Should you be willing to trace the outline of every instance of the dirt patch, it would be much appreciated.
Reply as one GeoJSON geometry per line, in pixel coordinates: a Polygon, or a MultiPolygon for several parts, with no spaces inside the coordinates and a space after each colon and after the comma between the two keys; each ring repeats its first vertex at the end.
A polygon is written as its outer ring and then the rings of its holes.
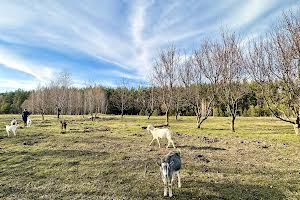
{"type": "Polygon", "coordinates": [[[49,127],[53,125],[51,124],[36,124],[36,126],[41,127],[49,127]]]}
{"type": "Polygon", "coordinates": [[[34,134],[26,137],[25,138],[22,143],[24,145],[32,146],[33,145],[39,143],[46,138],[50,137],[41,133],[36,133],[38,134],[34,134]]]}
{"type": "Polygon", "coordinates": [[[104,126],[100,127],[84,127],[84,128],[83,132],[87,132],[100,131],[104,132],[105,131],[110,131],[111,130],[110,127],[104,126]]]}
{"type": "Polygon", "coordinates": [[[135,133],[130,136],[142,137],[143,135],[139,133],[135,133]]]}
{"type": "Polygon", "coordinates": [[[196,160],[200,161],[201,162],[208,163],[211,161],[209,160],[202,155],[200,154],[198,155],[197,155],[193,158],[196,160]]]}
{"type": "Polygon", "coordinates": [[[31,146],[39,142],[37,141],[39,140],[34,139],[31,139],[23,141],[23,145],[26,145],[31,146]]]}
{"type": "Polygon", "coordinates": [[[264,144],[266,145],[259,146],[259,148],[266,149],[272,146],[270,145],[264,144]]]}
{"type": "Polygon", "coordinates": [[[211,138],[204,136],[202,139],[203,142],[208,143],[215,143],[220,141],[220,139],[216,138],[211,138]]]}
{"type": "Polygon", "coordinates": [[[67,162],[66,165],[70,167],[80,165],[80,161],[70,161],[72,162],[67,162]]]}

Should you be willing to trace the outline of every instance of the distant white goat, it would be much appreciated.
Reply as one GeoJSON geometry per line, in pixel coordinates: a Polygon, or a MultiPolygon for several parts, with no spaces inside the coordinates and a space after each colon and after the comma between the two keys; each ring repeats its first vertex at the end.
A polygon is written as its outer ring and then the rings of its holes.
{"type": "Polygon", "coordinates": [[[153,138],[149,145],[150,147],[152,143],[155,139],[156,139],[158,143],[160,149],[160,145],[159,138],[167,138],[168,142],[168,144],[166,148],[168,148],[171,143],[173,147],[176,148],[172,139],[171,136],[172,135],[170,130],[166,128],[161,129],[157,128],[156,128],[152,125],[148,125],[147,128],[148,132],[150,132],[152,134],[153,138]]]}
{"type": "Polygon", "coordinates": [[[174,180],[174,176],[177,175],[178,179],[178,186],[180,189],[181,185],[180,171],[181,169],[181,162],[180,151],[178,152],[170,152],[162,158],[160,160],[158,163],[159,167],[160,165],[160,170],[162,177],[162,178],[164,185],[164,196],[167,196],[169,193],[169,197],[171,197],[173,196],[172,189],[172,184],[174,180]]]}
{"type": "Polygon", "coordinates": [[[32,122],[30,118],[28,116],[27,121],[27,127],[30,127],[32,122]]]}
{"type": "Polygon", "coordinates": [[[293,125],[295,133],[298,135],[299,135],[299,129],[297,124],[295,124],[293,125]]]}
{"type": "Polygon", "coordinates": [[[11,132],[15,135],[13,136],[16,136],[16,132],[18,125],[17,124],[13,125],[10,125],[12,126],[6,125],[6,131],[8,136],[10,136],[10,132],[11,132]]]}

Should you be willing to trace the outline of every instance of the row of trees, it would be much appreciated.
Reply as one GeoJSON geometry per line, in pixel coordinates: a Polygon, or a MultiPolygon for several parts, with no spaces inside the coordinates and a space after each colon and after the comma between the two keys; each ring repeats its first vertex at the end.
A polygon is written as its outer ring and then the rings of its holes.
{"type": "Polygon", "coordinates": [[[237,115],[239,101],[250,92],[249,87],[242,87],[246,85],[245,62],[240,41],[234,33],[228,33],[222,32],[220,40],[206,40],[199,49],[194,50],[192,55],[188,56],[182,56],[178,50],[173,46],[161,51],[153,69],[153,80],[155,85],[161,89],[160,98],[165,108],[166,114],[166,124],[169,124],[169,112],[172,107],[179,108],[181,102],[185,105],[193,109],[196,116],[197,128],[200,128],[201,124],[210,116],[214,107],[218,104],[225,104],[232,118],[232,131],[236,130],[234,124],[237,115]]]}
{"type": "Polygon", "coordinates": [[[30,96],[22,103],[22,108],[26,108],[35,114],[41,114],[44,121],[44,114],[57,114],[59,119],[60,114],[81,115],[90,114],[92,119],[94,119],[98,113],[106,112],[105,110],[107,106],[106,94],[102,87],[100,86],[90,84],[84,88],[78,88],[72,87],[72,80],[70,74],[66,73],[62,73],[56,80],[52,81],[48,86],[44,87],[39,87],[35,90],[31,92],[30,96]]]}
{"type": "Polygon", "coordinates": [[[166,118],[166,124],[169,124],[169,112],[172,107],[177,108],[178,106],[178,87],[184,89],[180,92],[184,97],[183,102],[194,110],[198,129],[211,113],[214,107],[221,104],[225,105],[232,118],[232,131],[235,131],[235,120],[238,113],[239,105],[244,96],[254,91],[257,96],[262,99],[274,116],[286,122],[296,125],[296,133],[299,130],[300,100],[300,12],[284,13],[282,17],[269,33],[264,37],[245,43],[238,35],[233,32],[222,31],[219,38],[214,40],[208,39],[203,42],[201,46],[188,56],[182,55],[176,47],[172,46],[161,51],[158,56],[153,69],[153,84],[161,89],[160,96],[160,102],[165,106],[166,118]],[[256,86],[255,88],[245,87],[248,82],[256,86]]]}
{"type": "MultiPolygon", "coordinates": [[[[90,85],[80,89],[71,86],[67,87],[58,85],[53,83],[45,87],[39,87],[35,90],[28,93],[28,97],[22,104],[22,109],[26,108],[35,114],[41,114],[43,118],[43,114],[58,114],[59,109],[59,114],[82,115],[91,115],[92,119],[96,117],[98,113],[114,114],[123,116],[124,115],[147,115],[149,119],[153,115],[164,115],[166,111],[166,108],[161,98],[162,90],[158,87],[143,87],[145,86],[135,87],[121,86],[114,88],[107,88],[97,85],[90,85]]],[[[239,116],[270,116],[271,112],[267,108],[262,99],[260,99],[252,92],[244,96],[238,104],[238,110],[237,112],[239,116]]],[[[179,115],[192,116],[196,114],[194,108],[186,101],[192,96],[186,96],[185,87],[177,87],[173,90],[176,95],[176,103],[170,107],[169,115],[176,116],[176,120],[179,115]]],[[[211,115],[216,116],[230,116],[230,112],[222,102],[214,105],[211,115]]],[[[243,83],[243,87],[250,88],[258,87],[253,84],[243,83]]],[[[17,114],[21,111],[20,105],[17,114]]],[[[204,84],[201,89],[206,87],[204,84]]]]}

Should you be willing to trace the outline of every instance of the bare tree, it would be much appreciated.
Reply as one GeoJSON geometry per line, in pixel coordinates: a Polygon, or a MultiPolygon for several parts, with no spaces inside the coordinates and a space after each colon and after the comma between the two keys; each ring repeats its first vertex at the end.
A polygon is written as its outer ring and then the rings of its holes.
{"type": "Polygon", "coordinates": [[[185,58],[185,60],[181,66],[180,71],[180,77],[182,82],[185,89],[186,104],[192,107],[196,115],[197,128],[200,128],[202,124],[208,117],[211,114],[214,103],[215,98],[219,82],[220,73],[215,64],[209,61],[213,61],[215,55],[211,48],[210,44],[206,41],[199,50],[195,51],[193,55],[185,58]]]}
{"type": "Polygon", "coordinates": [[[233,33],[223,32],[221,35],[221,42],[218,44],[216,46],[215,52],[217,56],[217,62],[219,66],[222,66],[221,71],[222,72],[221,77],[221,83],[223,98],[218,99],[223,102],[227,107],[230,112],[232,119],[232,131],[235,132],[235,121],[237,114],[238,108],[238,104],[244,95],[249,92],[248,88],[242,87],[242,81],[247,79],[246,78],[245,68],[243,54],[240,42],[238,37],[233,33]]]}
{"type": "Polygon", "coordinates": [[[140,109],[143,113],[144,111],[147,116],[149,120],[155,109],[158,107],[157,102],[157,88],[155,88],[152,84],[150,87],[146,87],[140,86],[137,90],[137,98],[136,100],[137,104],[136,108],[140,109]]]}
{"type": "Polygon", "coordinates": [[[40,86],[38,86],[38,88],[33,92],[30,94],[36,97],[36,101],[34,106],[34,110],[38,113],[41,113],[42,119],[44,122],[44,116],[47,109],[49,95],[49,91],[48,88],[44,88],[40,86]]]}
{"type": "Polygon", "coordinates": [[[267,36],[267,38],[251,43],[247,59],[247,67],[250,77],[258,83],[259,87],[258,93],[263,97],[265,102],[272,113],[275,117],[283,121],[288,122],[294,125],[296,134],[299,134],[300,122],[300,43],[300,12],[293,12],[289,11],[288,13],[284,13],[282,18],[273,28],[267,36]],[[290,118],[295,116],[295,119],[290,118]]]}
{"type": "Polygon", "coordinates": [[[179,66],[180,60],[180,56],[178,50],[173,46],[169,46],[169,47],[161,51],[158,58],[154,64],[152,76],[155,84],[160,87],[161,90],[160,95],[160,102],[162,103],[161,108],[165,111],[166,115],[166,125],[169,125],[169,113],[173,103],[174,103],[174,87],[176,83],[177,79],[177,74],[176,69],[177,71],[179,66]]]}
{"type": "Polygon", "coordinates": [[[129,105],[129,101],[131,100],[131,94],[129,90],[129,80],[125,78],[122,78],[118,84],[120,84],[119,85],[115,90],[110,97],[111,102],[113,103],[115,107],[119,109],[121,112],[121,117],[123,118],[125,112],[129,105]]]}
{"type": "Polygon", "coordinates": [[[184,94],[184,88],[178,85],[174,87],[174,99],[173,97],[174,103],[173,102],[174,106],[175,114],[175,119],[178,120],[178,117],[180,114],[184,105],[185,97],[183,96],[184,94]]]}

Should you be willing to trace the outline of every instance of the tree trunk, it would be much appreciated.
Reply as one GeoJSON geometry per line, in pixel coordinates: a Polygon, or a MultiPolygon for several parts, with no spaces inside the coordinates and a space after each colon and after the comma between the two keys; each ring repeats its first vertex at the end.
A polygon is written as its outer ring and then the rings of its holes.
{"type": "Polygon", "coordinates": [[[44,121],[44,110],[43,109],[41,110],[42,114],[41,112],[42,117],[42,121],[44,121]]]}
{"type": "Polygon", "coordinates": [[[124,111],[124,103],[122,103],[121,108],[121,116],[123,119],[124,111]]]}
{"type": "Polygon", "coordinates": [[[232,118],[232,131],[235,132],[235,122],[236,116],[233,115],[232,118]]]}
{"type": "Polygon", "coordinates": [[[201,118],[198,114],[197,116],[197,129],[200,129],[201,127],[201,119],[200,121],[201,118]]]}
{"type": "Polygon", "coordinates": [[[166,113],[166,125],[169,126],[169,110],[167,110],[166,113]]]}
{"type": "Polygon", "coordinates": [[[91,115],[91,120],[94,121],[94,117],[92,112],[91,115]]]}
{"type": "Polygon", "coordinates": [[[300,120],[299,116],[297,116],[296,123],[295,125],[294,123],[294,130],[297,136],[298,135],[299,135],[300,124],[300,120]]]}
{"type": "Polygon", "coordinates": [[[176,112],[175,117],[177,121],[178,119],[179,111],[178,104],[176,107],[176,112]]]}
{"type": "Polygon", "coordinates": [[[57,118],[60,118],[61,109],[59,108],[57,108],[57,118]]]}

